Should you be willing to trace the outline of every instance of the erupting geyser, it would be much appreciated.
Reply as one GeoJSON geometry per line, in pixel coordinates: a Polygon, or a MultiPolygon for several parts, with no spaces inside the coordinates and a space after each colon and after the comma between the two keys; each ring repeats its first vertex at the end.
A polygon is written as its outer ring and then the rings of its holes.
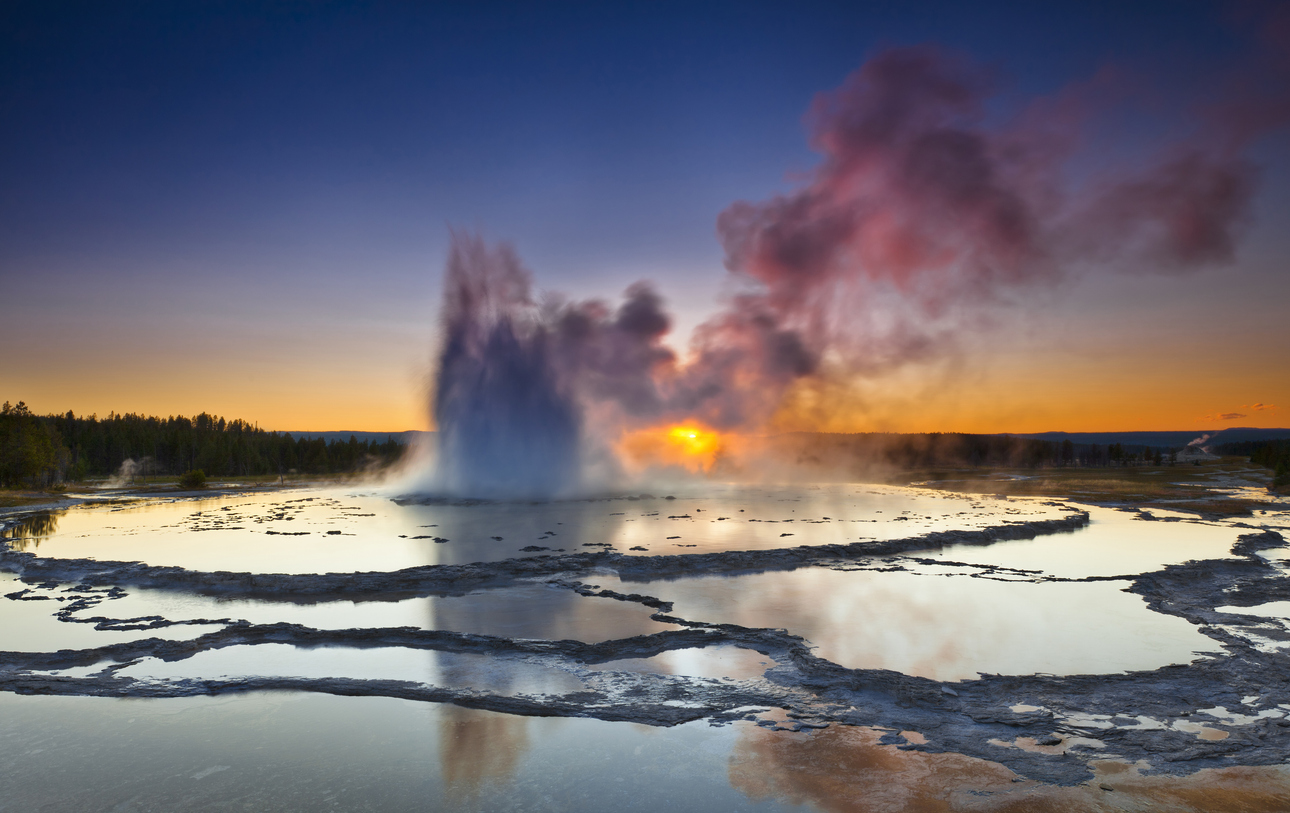
{"type": "Polygon", "coordinates": [[[451,494],[486,497],[555,497],[579,485],[581,415],[577,404],[553,361],[550,335],[538,317],[530,293],[529,276],[510,247],[488,248],[480,238],[455,235],[447,265],[443,322],[444,332],[433,411],[438,430],[438,487],[451,494]]]}

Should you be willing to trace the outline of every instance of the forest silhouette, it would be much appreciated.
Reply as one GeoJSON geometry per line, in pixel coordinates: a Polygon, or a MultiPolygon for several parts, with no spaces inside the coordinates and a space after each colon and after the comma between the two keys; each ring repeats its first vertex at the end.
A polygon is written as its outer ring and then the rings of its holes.
{"type": "Polygon", "coordinates": [[[21,400],[16,406],[6,402],[0,408],[0,487],[45,486],[59,482],[117,475],[125,463],[130,473],[138,475],[178,475],[195,470],[214,477],[277,475],[289,473],[318,474],[350,473],[386,467],[403,456],[408,446],[388,436],[385,441],[359,440],[351,435],[348,440],[298,439],[289,433],[269,431],[239,419],[228,420],[204,412],[191,418],[183,416],[161,417],[112,413],[101,419],[94,415],[79,418],[70,411],[61,415],[34,415],[21,400]]]}

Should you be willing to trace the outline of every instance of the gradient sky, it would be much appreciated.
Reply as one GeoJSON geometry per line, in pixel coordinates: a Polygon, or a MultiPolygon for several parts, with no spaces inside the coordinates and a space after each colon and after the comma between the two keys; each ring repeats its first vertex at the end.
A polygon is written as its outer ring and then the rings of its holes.
{"type": "MultiPolygon", "coordinates": [[[[542,4],[310,3],[67,3],[46,1],[0,5],[0,400],[24,400],[36,412],[187,414],[208,411],[278,429],[379,431],[424,428],[438,297],[450,226],[513,242],[543,289],[612,299],[637,278],[654,279],[675,315],[677,348],[729,290],[714,222],[727,205],[792,190],[819,159],[809,148],[802,118],[816,93],[829,90],[885,46],[935,43],[969,55],[997,72],[999,112],[1111,69],[1123,98],[1093,134],[1096,148],[1071,170],[1126,162],[1186,129],[1198,89],[1212,89],[1256,47],[1247,7],[1204,2],[939,3],[935,2],[542,4]]],[[[1261,182],[1235,263],[1181,275],[1085,273],[985,312],[944,358],[861,381],[826,413],[790,418],[784,429],[1001,432],[1197,429],[1290,425],[1290,146],[1284,128],[1254,142],[1261,182]]]]}

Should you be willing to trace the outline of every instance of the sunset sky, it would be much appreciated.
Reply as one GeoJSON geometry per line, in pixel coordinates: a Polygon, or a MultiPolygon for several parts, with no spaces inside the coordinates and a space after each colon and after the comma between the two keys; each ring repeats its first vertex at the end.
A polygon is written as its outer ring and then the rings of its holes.
{"type": "MultiPolygon", "coordinates": [[[[1069,189],[1088,190],[1192,144],[1236,97],[1290,87],[1290,18],[1269,5],[1196,2],[453,4],[403,3],[65,3],[5,2],[0,13],[0,401],[24,401],[38,413],[221,414],[275,429],[391,431],[426,428],[440,289],[451,227],[511,242],[544,290],[614,301],[637,279],[653,280],[675,319],[671,345],[685,358],[688,335],[744,283],[727,271],[717,218],[738,200],[759,204],[819,182],[820,153],[807,117],[814,100],[890,47],[930,45],[980,67],[993,82],[979,126],[992,132],[1040,99],[1079,96],[1079,147],[1061,169],[1069,189]]],[[[1249,204],[1232,217],[1234,253],[1184,265],[1089,259],[967,303],[949,302],[953,328],[934,353],[889,364],[859,365],[816,392],[795,391],[771,428],[843,431],[1130,431],[1290,425],[1290,140],[1283,120],[1290,103],[1273,98],[1225,155],[1249,164],[1249,204]]],[[[1044,126],[1076,128],[1054,112],[1044,126]]]]}

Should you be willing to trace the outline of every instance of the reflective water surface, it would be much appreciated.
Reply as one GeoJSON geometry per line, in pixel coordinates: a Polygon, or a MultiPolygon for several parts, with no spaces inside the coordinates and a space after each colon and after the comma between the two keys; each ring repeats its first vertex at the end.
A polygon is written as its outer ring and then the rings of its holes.
{"type": "MultiPolygon", "coordinates": [[[[1231,547],[1239,535],[1249,531],[1226,524],[1194,521],[1151,521],[1138,518],[1137,513],[1105,508],[1082,506],[1090,515],[1090,526],[1072,533],[1045,536],[1029,540],[1006,541],[987,546],[954,546],[926,555],[935,558],[1035,571],[1063,578],[1082,578],[1091,576],[1133,575],[1196,559],[1219,559],[1229,557],[1231,547]]],[[[1152,515],[1185,517],[1189,515],[1153,509],[1152,515]]]]}
{"type": "Polygon", "coordinates": [[[5,779],[3,810],[168,811],[243,809],[261,811],[350,810],[370,811],[491,810],[601,811],[606,810],[792,810],[774,799],[752,801],[726,780],[740,727],[713,728],[703,723],[664,729],[592,720],[509,716],[442,705],[398,700],[265,693],[224,697],[150,700],[0,696],[0,760],[5,779]]]}
{"type": "Polygon", "coordinates": [[[880,731],[842,726],[808,733],[773,731],[743,723],[714,728],[700,722],[664,729],[592,720],[521,717],[401,700],[261,693],[220,697],[147,700],[0,695],[0,764],[5,770],[3,809],[29,811],[195,811],[240,809],[260,811],[352,810],[363,811],[596,811],[611,810],[875,812],[880,811],[1070,811],[1147,810],[1268,813],[1290,809],[1290,770],[1284,767],[1210,769],[1185,777],[1143,775],[1132,765],[1110,760],[1097,763],[1094,781],[1072,787],[1054,787],[1022,779],[999,764],[957,755],[902,751],[878,743],[880,731]]]}
{"type": "Polygon", "coordinates": [[[147,657],[116,672],[123,677],[169,680],[189,678],[212,679],[247,677],[299,677],[403,680],[440,687],[466,687],[503,695],[563,694],[584,689],[583,683],[568,672],[518,660],[490,656],[407,649],[398,647],[354,648],[343,647],[305,648],[279,644],[262,644],[254,646],[235,646],[202,652],[181,661],[169,662],[147,657]]]}
{"type": "Polygon", "coordinates": [[[690,494],[542,503],[398,504],[387,495],[315,489],[178,499],[154,498],[87,504],[46,516],[45,527],[16,533],[15,546],[47,557],[134,561],[206,571],[302,573],[386,571],[428,564],[456,564],[553,553],[580,553],[609,549],[630,555],[759,549],[907,537],[934,530],[977,528],[1002,521],[1060,517],[1064,512],[1041,501],[975,498],[903,488],[830,484],[787,488],[709,486],[690,494]]]}
{"type": "Polygon", "coordinates": [[[412,598],[393,601],[368,600],[355,602],[347,600],[300,603],[218,598],[171,591],[134,589],[122,598],[104,602],[80,614],[128,618],[157,615],[173,620],[227,619],[262,624],[286,622],[322,629],[382,628],[409,627],[506,637],[557,640],[570,639],[593,643],[678,628],[674,625],[650,620],[651,610],[639,605],[580,596],[571,590],[535,583],[502,589],[476,590],[461,596],[412,598]]]}
{"type": "Polygon", "coordinates": [[[1051,583],[973,578],[970,571],[955,575],[930,568],[917,572],[851,571],[812,567],[785,572],[693,578],[651,583],[622,583],[620,590],[649,593],[675,603],[673,613],[687,619],[754,627],[783,628],[808,639],[818,656],[850,668],[881,668],[947,681],[975,678],[980,674],[1089,674],[1154,669],[1170,663],[1190,663],[1199,652],[1219,649],[1185,620],[1149,611],[1141,597],[1123,592],[1124,582],[1051,583]]]}
{"type": "Polygon", "coordinates": [[[35,600],[23,600],[15,595],[31,587],[11,574],[0,573],[0,651],[29,652],[45,652],[63,649],[83,649],[151,637],[160,637],[179,640],[193,638],[221,627],[207,625],[175,626],[157,630],[97,631],[92,624],[69,623],[56,617],[69,596],[65,590],[30,591],[43,598],[35,600]]]}
{"type": "MultiPolygon", "coordinates": [[[[1030,539],[783,570],[628,581],[606,568],[443,596],[294,601],[200,596],[186,591],[27,583],[0,573],[0,652],[48,653],[152,640],[220,639],[209,648],[138,656],[50,671],[75,678],[110,667],[118,678],[160,687],[255,677],[392,680],[453,690],[458,698],[585,698],[607,684],[629,693],[632,675],[662,680],[663,705],[695,702],[666,692],[694,681],[770,687],[781,663],[746,646],[690,640],[651,649],[651,642],[722,625],[786,630],[805,639],[816,655],[845,667],[887,669],[950,683],[983,674],[1109,674],[1186,663],[1219,647],[1184,619],[1153,611],[1127,588],[1131,575],[1194,559],[1224,558],[1243,528],[1170,511],[1134,512],[1076,506],[1092,515],[1087,529],[1030,539]],[[529,649],[452,651],[360,642],[368,631],[401,629],[535,642],[529,649]],[[282,622],[321,631],[358,631],[320,647],[211,635],[282,622]],[[557,644],[631,643],[608,657],[565,656],[557,644]],[[578,594],[577,589],[609,589],[671,602],[656,621],[657,604],[578,594]]],[[[645,810],[1104,810],[1110,798],[1125,809],[1290,810],[1290,781],[1284,768],[1230,769],[1162,779],[1115,760],[1098,761],[1094,782],[1067,789],[1024,780],[999,763],[956,754],[902,751],[882,739],[901,732],[841,726],[797,732],[774,729],[780,709],[754,708],[762,725],[742,721],[715,727],[702,720],[666,729],[578,718],[521,717],[427,702],[281,691],[156,699],[0,695],[0,810],[645,810]]],[[[692,492],[579,502],[401,505],[375,490],[303,489],[172,499],[107,501],[32,517],[4,531],[9,546],[45,557],[136,561],[206,570],[294,573],[375,571],[606,549],[641,555],[749,550],[911,537],[930,530],[967,529],[1067,516],[1074,507],[1054,501],[977,497],[881,486],[697,487],[692,492]]],[[[1278,712],[1228,713],[1215,707],[1182,724],[1140,716],[1137,723],[1214,738],[1278,712]]],[[[1283,602],[1231,611],[1290,621],[1283,602]]],[[[1065,712],[1063,725],[1105,727],[1124,723],[1065,712]]],[[[1021,738],[994,744],[999,750],[1060,748],[1021,738]]],[[[904,731],[904,742],[936,744],[937,731],[904,731]]],[[[1283,517],[1273,512],[1250,520],[1273,525],[1283,517]]]]}

